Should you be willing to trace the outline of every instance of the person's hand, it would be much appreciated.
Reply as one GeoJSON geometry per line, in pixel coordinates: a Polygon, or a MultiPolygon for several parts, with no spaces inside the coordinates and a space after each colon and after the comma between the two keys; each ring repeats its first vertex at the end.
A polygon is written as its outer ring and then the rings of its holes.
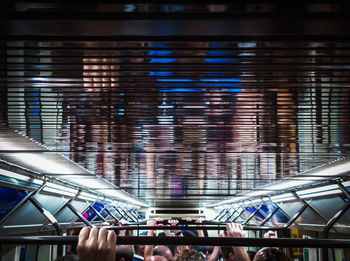
{"type": "Polygon", "coordinates": [[[191,217],[187,217],[185,220],[188,222],[191,222],[192,220],[192,218],[191,217]]]}
{"type": "Polygon", "coordinates": [[[154,219],[156,220],[155,221],[158,223],[160,223],[164,221],[164,219],[159,217],[154,219]]]}
{"type": "Polygon", "coordinates": [[[235,223],[227,223],[226,226],[226,234],[228,237],[237,238],[242,238],[244,237],[243,228],[241,224],[235,223]]]}
{"type": "Polygon", "coordinates": [[[196,225],[198,226],[202,224],[202,220],[203,219],[199,218],[195,220],[196,225]]]}
{"type": "Polygon", "coordinates": [[[180,221],[175,219],[172,219],[168,220],[168,223],[172,226],[176,226],[179,222],[180,221]]]}
{"type": "Polygon", "coordinates": [[[89,261],[93,261],[97,260],[102,261],[115,261],[116,251],[116,235],[113,230],[108,230],[105,228],[100,229],[96,227],[91,228],[89,227],[84,227],[79,234],[79,238],[77,248],[78,252],[79,260],[89,261]]]}
{"type": "MultiPolygon", "coordinates": [[[[168,223],[172,226],[177,226],[179,222],[180,221],[175,219],[172,219],[168,220],[168,223]]],[[[181,231],[179,230],[171,230],[176,234],[181,231]]]]}
{"type": "Polygon", "coordinates": [[[147,226],[157,226],[157,221],[155,220],[148,220],[147,222],[147,226]]]}

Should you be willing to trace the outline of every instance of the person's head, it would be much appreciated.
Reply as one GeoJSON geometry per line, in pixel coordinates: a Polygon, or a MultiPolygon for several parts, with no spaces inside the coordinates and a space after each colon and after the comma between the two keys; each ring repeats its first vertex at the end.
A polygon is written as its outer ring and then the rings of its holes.
{"type": "Polygon", "coordinates": [[[193,249],[183,249],[177,256],[176,254],[175,261],[203,261],[204,259],[204,258],[197,250],[193,249]]]}
{"type": "Polygon", "coordinates": [[[133,252],[130,247],[117,246],[116,249],[116,261],[132,261],[134,256],[133,252]]]}
{"type": "Polygon", "coordinates": [[[135,254],[142,256],[144,255],[145,245],[136,245],[134,246],[135,250],[135,254]]]}
{"type": "Polygon", "coordinates": [[[154,255],[155,256],[150,256],[145,259],[145,261],[167,261],[167,260],[164,256],[154,255]]]}
{"type": "Polygon", "coordinates": [[[263,248],[257,252],[253,260],[254,261],[291,261],[291,258],[287,256],[284,252],[276,248],[263,248]]]}
{"type": "Polygon", "coordinates": [[[156,246],[153,251],[153,255],[157,255],[166,257],[167,260],[172,261],[173,259],[173,255],[171,249],[170,250],[167,246],[161,245],[157,246],[156,246]]]}
{"type": "Polygon", "coordinates": [[[79,259],[78,255],[77,255],[73,253],[71,253],[67,254],[67,255],[56,258],[55,261],[79,261],[79,259]]]}
{"type": "Polygon", "coordinates": [[[223,246],[222,248],[221,246],[221,251],[224,261],[234,261],[235,259],[234,251],[232,247],[227,246],[223,246]]]}

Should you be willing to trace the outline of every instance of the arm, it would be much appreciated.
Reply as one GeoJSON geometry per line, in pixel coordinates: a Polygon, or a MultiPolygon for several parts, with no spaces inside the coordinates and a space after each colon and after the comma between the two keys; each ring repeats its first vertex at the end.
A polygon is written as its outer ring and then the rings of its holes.
{"type": "MultiPolygon", "coordinates": [[[[169,220],[168,223],[170,223],[171,226],[177,226],[179,222],[179,221],[175,219],[171,220],[169,220]]],[[[180,230],[172,230],[175,235],[175,236],[182,237],[183,237],[183,235],[180,230]]]]}
{"type": "MultiPolygon", "coordinates": [[[[226,230],[227,236],[237,238],[243,238],[244,236],[243,232],[243,228],[241,224],[233,223],[228,223],[226,226],[226,230]]],[[[246,261],[250,261],[249,257],[244,248],[245,247],[233,247],[234,252],[236,259],[237,260],[246,261]]]]}
{"type": "Polygon", "coordinates": [[[207,259],[207,261],[215,261],[219,259],[220,252],[221,248],[220,246],[215,246],[212,253],[207,259]]]}
{"type": "MultiPolygon", "coordinates": [[[[197,230],[198,236],[199,237],[205,237],[204,232],[204,230],[197,230]]],[[[197,226],[202,226],[202,220],[200,219],[198,219],[195,221],[196,225],[197,226]]]]}
{"type": "Polygon", "coordinates": [[[78,252],[79,260],[90,261],[100,260],[101,261],[115,261],[116,251],[116,234],[111,230],[108,231],[105,227],[100,229],[96,227],[91,228],[89,227],[84,227],[79,234],[79,238],[77,248],[78,252]]]}
{"type": "MultiPolygon", "coordinates": [[[[145,260],[151,258],[152,255],[153,257],[153,245],[146,245],[145,247],[144,254],[144,258],[145,260]]],[[[156,226],[156,221],[152,220],[148,220],[150,221],[147,221],[147,226],[156,226]]],[[[148,236],[154,236],[154,230],[148,230],[147,235],[148,236]]]]}

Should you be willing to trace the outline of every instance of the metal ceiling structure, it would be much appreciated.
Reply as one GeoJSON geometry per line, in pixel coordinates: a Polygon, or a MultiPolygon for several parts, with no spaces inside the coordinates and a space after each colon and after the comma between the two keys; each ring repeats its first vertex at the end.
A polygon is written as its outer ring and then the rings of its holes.
{"type": "Polygon", "coordinates": [[[350,44],[349,17],[350,4],[345,1],[310,1],[306,3],[289,2],[281,4],[270,1],[220,1],[215,4],[205,1],[166,2],[152,1],[90,1],[71,3],[67,1],[5,1],[0,4],[1,65],[0,112],[1,130],[0,157],[8,162],[60,179],[81,180],[80,184],[94,190],[102,188],[85,182],[91,176],[104,180],[111,186],[116,186],[153,207],[201,207],[224,204],[237,200],[241,205],[242,195],[263,196],[261,192],[273,193],[282,189],[268,187],[276,182],[290,182],[286,190],[303,174],[311,185],[341,176],[348,177],[348,168],[328,172],[327,167],[338,166],[348,162],[350,143],[349,122],[350,118],[350,44]],[[81,172],[70,173],[32,168],[23,161],[30,155],[50,159],[56,164],[64,165],[57,157],[61,155],[83,167],[81,172]],[[43,146],[34,147],[16,131],[43,146]],[[318,173],[321,167],[328,173],[318,173]]]}

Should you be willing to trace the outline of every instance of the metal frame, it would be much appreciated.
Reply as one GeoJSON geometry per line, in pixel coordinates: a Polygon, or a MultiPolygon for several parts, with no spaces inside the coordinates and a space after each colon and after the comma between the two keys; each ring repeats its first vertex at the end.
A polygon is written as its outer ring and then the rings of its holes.
{"type": "Polygon", "coordinates": [[[327,223],[324,228],[322,232],[321,237],[326,238],[328,237],[328,234],[335,224],[347,211],[350,207],[350,195],[341,183],[340,179],[337,183],[338,187],[340,188],[344,195],[348,200],[343,206],[327,223]]]}
{"type": "MultiPolygon", "coordinates": [[[[133,245],[137,244],[144,245],[194,245],[217,246],[217,245],[224,246],[249,246],[272,247],[293,247],[326,248],[350,248],[350,239],[293,239],[277,238],[279,239],[271,238],[242,238],[208,237],[153,237],[145,236],[141,237],[133,236],[125,236],[123,237],[118,237],[117,244],[120,245],[133,245]]],[[[23,244],[30,245],[28,244],[42,245],[55,245],[76,244],[78,241],[78,236],[37,236],[33,237],[11,236],[0,236],[0,244],[23,244]]]]}
{"type": "MultiPolygon", "coordinates": [[[[73,205],[69,202],[68,204],[67,202],[67,207],[79,218],[88,226],[91,226],[92,228],[93,224],[88,221],[81,213],[76,210],[74,206],[71,206],[73,205]]],[[[73,220],[72,224],[74,222],[73,220]]],[[[91,205],[93,204],[92,202],[91,205]]]]}
{"type": "MultiPolygon", "coordinates": [[[[304,212],[308,208],[309,208],[326,223],[323,228],[322,234],[320,235],[324,238],[327,238],[329,232],[332,228],[335,229],[334,226],[337,222],[350,208],[350,194],[343,185],[342,182],[345,180],[341,179],[331,180],[332,183],[336,183],[341,191],[342,195],[346,197],[345,203],[341,209],[329,220],[321,213],[310,204],[311,200],[308,201],[300,197],[295,189],[289,191],[294,197],[298,201],[302,203],[301,208],[291,217],[280,207],[278,203],[272,200],[270,195],[266,196],[275,208],[269,215],[268,214],[265,218],[259,225],[260,227],[265,225],[279,210],[290,220],[282,227],[285,229],[289,228],[304,212]]],[[[262,205],[260,205],[241,225],[246,225],[260,210],[262,205]]],[[[241,202],[236,202],[239,204],[243,204],[243,210],[231,221],[233,222],[237,220],[241,216],[245,210],[245,207],[253,205],[244,205],[245,201],[241,202]]],[[[229,208],[221,210],[221,211],[217,217],[226,210],[225,214],[228,212],[229,208]]],[[[227,222],[236,211],[237,213],[237,208],[226,221],[227,222]]],[[[262,199],[262,203],[267,205],[270,203],[264,202],[262,199]]],[[[276,229],[276,227],[270,227],[270,229],[276,229]]],[[[339,194],[335,194],[337,195],[332,196],[339,196],[339,194]]],[[[242,205],[238,207],[242,208],[242,205]]]]}
{"type": "Polygon", "coordinates": [[[46,185],[46,181],[44,181],[40,186],[38,189],[32,191],[20,202],[1,220],[0,224],[0,228],[2,228],[11,217],[16,214],[16,213],[26,202],[30,200],[31,196],[32,197],[41,191],[46,185]]]}

